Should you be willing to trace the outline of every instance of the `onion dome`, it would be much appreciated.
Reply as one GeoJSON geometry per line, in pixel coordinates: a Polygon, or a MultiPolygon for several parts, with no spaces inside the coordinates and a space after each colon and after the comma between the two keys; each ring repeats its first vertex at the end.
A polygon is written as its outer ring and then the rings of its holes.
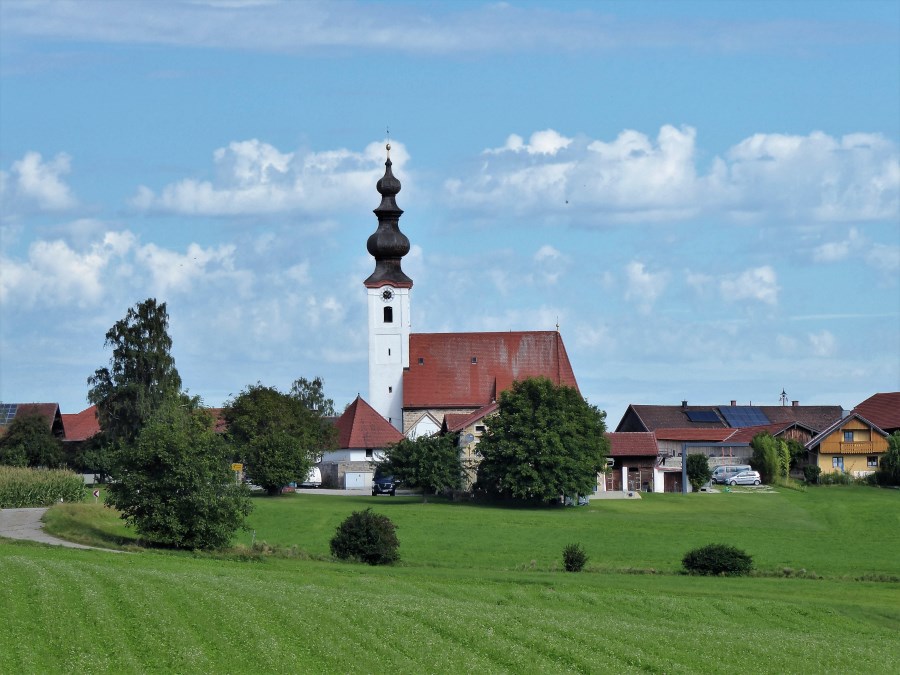
{"type": "Polygon", "coordinates": [[[410,251],[410,240],[399,230],[399,219],[403,212],[398,206],[395,198],[401,187],[400,181],[394,176],[391,169],[392,165],[389,154],[391,144],[386,144],[387,156],[384,175],[377,183],[376,187],[382,198],[380,205],[374,211],[378,219],[377,230],[367,239],[367,250],[375,258],[376,264],[375,270],[364,283],[367,287],[378,287],[383,285],[410,288],[413,281],[401,270],[401,258],[410,251]]]}

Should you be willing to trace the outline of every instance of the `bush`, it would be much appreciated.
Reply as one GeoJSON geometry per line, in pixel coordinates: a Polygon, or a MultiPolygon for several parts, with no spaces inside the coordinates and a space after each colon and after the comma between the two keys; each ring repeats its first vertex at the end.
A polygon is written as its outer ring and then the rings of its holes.
{"type": "Polygon", "coordinates": [[[821,473],[821,468],[816,465],[808,465],[804,467],[804,477],[807,483],[815,484],[819,482],[819,477],[821,473]]]}
{"type": "Polygon", "coordinates": [[[823,485],[852,485],[854,482],[854,477],[849,473],[841,471],[831,471],[833,472],[822,473],[819,477],[818,482],[823,485]]]}
{"type": "Polygon", "coordinates": [[[396,536],[394,523],[386,516],[373,513],[370,508],[364,511],[354,512],[341,523],[330,543],[332,555],[342,560],[357,560],[371,565],[390,564],[399,560],[399,542],[396,536]]]}
{"type": "Polygon", "coordinates": [[[32,508],[49,506],[62,500],[66,502],[81,502],[87,493],[82,477],[66,470],[35,469],[0,466],[0,508],[32,508]]]}
{"type": "Polygon", "coordinates": [[[723,544],[711,544],[688,552],[681,561],[686,571],[693,574],[739,576],[748,574],[752,569],[752,557],[743,551],[732,546],[723,544]]]}
{"type": "Polygon", "coordinates": [[[574,543],[566,546],[563,551],[563,562],[565,570],[569,572],[580,572],[584,567],[588,559],[588,557],[580,544],[574,543]]]}

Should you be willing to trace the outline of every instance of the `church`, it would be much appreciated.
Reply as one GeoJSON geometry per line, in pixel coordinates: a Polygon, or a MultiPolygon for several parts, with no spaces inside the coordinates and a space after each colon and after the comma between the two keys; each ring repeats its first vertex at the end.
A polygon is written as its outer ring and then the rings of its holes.
{"type": "Polygon", "coordinates": [[[378,221],[377,230],[368,237],[367,248],[375,261],[374,272],[364,281],[367,297],[369,404],[399,432],[411,439],[443,430],[461,432],[464,441],[477,442],[476,433],[485,429],[478,422],[495,410],[500,394],[515,381],[538,376],[547,377],[556,384],[577,388],[577,382],[559,331],[523,331],[468,333],[411,333],[411,292],[414,282],[402,271],[402,258],[410,251],[410,241],[398,226],[403,211],[395,201],[402,184],[393,174],[388,143],[384,176],[375,184],[382,201],[374,211],[378,221]]]}

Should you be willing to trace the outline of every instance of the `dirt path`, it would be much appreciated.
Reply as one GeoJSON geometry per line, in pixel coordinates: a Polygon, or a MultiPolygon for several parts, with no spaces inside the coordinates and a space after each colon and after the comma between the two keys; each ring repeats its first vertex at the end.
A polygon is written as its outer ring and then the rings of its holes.
{"type": "Polygon", "coordinates": [[[110,550],[78,544],[54,537],[44,532],[41,519],[48,508],[14,508],[12,509],[0,509],[0,537],[28,540],[53,545],[83,549],[110,550]]]}

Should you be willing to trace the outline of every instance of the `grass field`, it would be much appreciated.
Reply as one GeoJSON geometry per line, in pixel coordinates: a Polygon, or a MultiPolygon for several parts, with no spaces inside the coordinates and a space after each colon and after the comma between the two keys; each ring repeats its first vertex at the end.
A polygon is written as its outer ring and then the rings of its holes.
{"type": "MultiPolygon", "coordinates": [[[[648,495],[642,500],[593,502],[587,507],[554,510],[501,508],[440,502],[423,504],[417,498],[301,496],[256,500],[249,530],[238,535],[244,545],[252,538],[285,548],[295,546],[313,558],[273,556],[250,562],[154,551],[123,555],[49,548],[27,543],[0,543],[1,672],[248,672],[628,672],[900,672],[900,492],[849,486],[772,494],[648,495]],[[327,561],[328,541],[338,523],[350,512],[368,506],[391,517],[398,524],[402,561],[397,567],[375,568],[327,561]],[[763,575],[741,579],[689,577],[677,574],[683,552],[695,546],[718,541],[735,544],[751,553],[763,575]],[[562,547],[579,541],[590,556],[587,573],[560,572],[562,547]],[[807,578],[784,577],[786,567],[806,570],[807,578]],[[722,658],[737,651],[738,661],[722,658]]],[[[131,536],[108,509],[86,505],[56,511],[53,528],[73,532],[84,522],[95,541],[128,542],[131,536]]]]}

